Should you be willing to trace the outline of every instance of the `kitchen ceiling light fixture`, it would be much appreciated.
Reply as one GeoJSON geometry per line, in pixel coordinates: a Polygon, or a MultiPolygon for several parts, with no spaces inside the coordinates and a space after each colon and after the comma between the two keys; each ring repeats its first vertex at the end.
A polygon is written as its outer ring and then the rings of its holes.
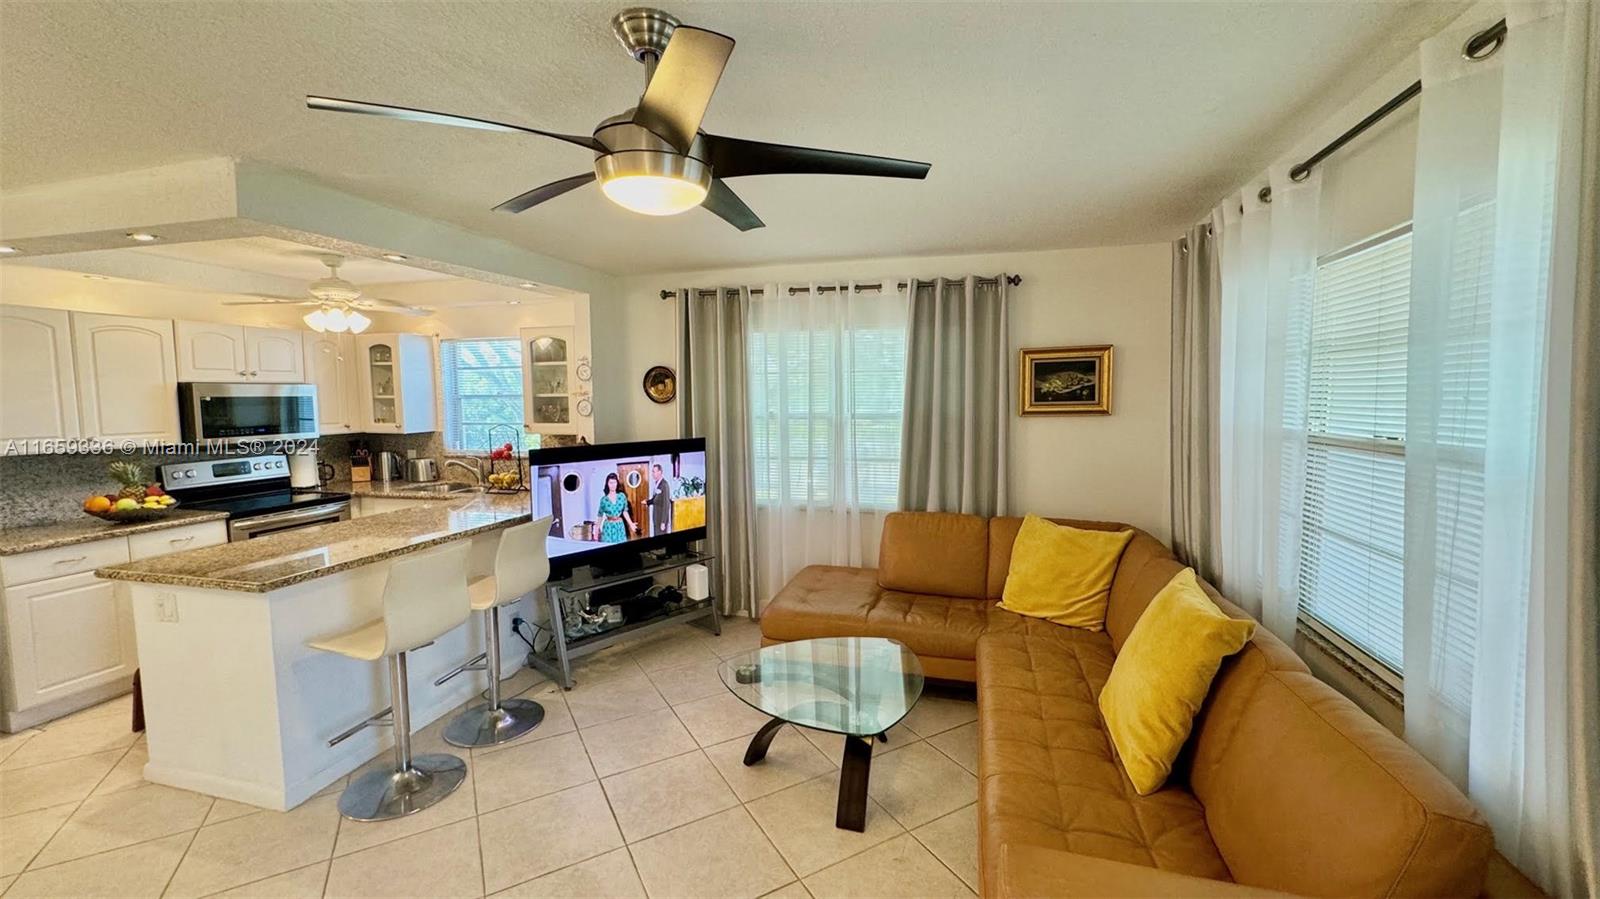
{"type": "Polygon", "coordinates": [[[0,255],[5,255],[14,254],[18,252],[17,248],[9,245],[0,245],[0,255]]]}
{"type": "Polygon", "coordinates": [[[365,316],[359,315],[360,325],[334,326],[357,314],[360,309],[375,310],[424,318],[432,314],[432,310],[395,301],[366,295],[360,287],[340,277],[338,271],[344,261],[343,257],[331,254],[322,257],[322,263],[329,268],[329,276],[312,282],[306,288],[310,298],[261,295],[261,299],[241,301],[226,301],[222,305],[296,305],[317,307],[302,317],[307,325],[317,331],[341,332],[347,329],[360,334],[372,321],[365,316]]]}
{"type": "Polygon", "coordinates": [[[161,238],[157,235],[146,232],[128,232],[125,237],[136,242],[146,243],[156,241],[161,238]]]}
{"type": "Polygon", "coordinates": [[[628,53],[645,67],[645,89],[636,106],[602,121],[589,136],[565,134],[483,119],[393,105],[307,95],[308,108],[491,131],[541,135],[588,149],[594,153],[593,171],[539,186],[493,208],[516,214],[595,181],[611,202],[637,213],[670,217],[701,205],[742,232],[765,226],[763,222],[728,186],[725,179],[750,175],[789,174],[849,175],[925,179],[931,167],[928,163],[848,152],[766,143],[701,132],[700,124],[736,42],[731,37],[683,24],[662,10],[641,7],[624,10],[612,19],[613,31],[628,53]]]}
{"type": "Polygon", "coordinates": [[[395,253],[386,253],[381,255],[383,259],[395,262],[400,262],[407,261],[408,257],[404,255],[395,253]]]}

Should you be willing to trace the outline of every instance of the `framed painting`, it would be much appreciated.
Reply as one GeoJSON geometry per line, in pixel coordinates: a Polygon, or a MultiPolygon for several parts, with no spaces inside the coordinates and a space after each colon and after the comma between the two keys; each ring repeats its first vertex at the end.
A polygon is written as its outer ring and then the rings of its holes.
{"type": "Polygon", "coordinates": [[[1113,347],[1109,345],[1071,347],[1025,348],[1020,351],[1020,367],[1018,392],[1021,415],[1062,414],[1107,414],[1111,412],[1113,377],[1113,347]]]}

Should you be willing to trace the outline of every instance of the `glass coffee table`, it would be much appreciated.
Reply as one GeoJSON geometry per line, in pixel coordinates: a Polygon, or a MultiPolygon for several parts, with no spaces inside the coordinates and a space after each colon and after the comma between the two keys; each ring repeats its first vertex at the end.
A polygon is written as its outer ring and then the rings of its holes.
{"type": "Polygon", "coordinates": [[[844,637],[797,641],[770,646],[729,658],[718,668],[722,681],[738,698],[773,718],[753,736],[743,760],[747,767],[762,762],[777,732],[785,723],[845,735],[836,818],[837,828],[863,832],[873,740],[886,740],[886,732],[909,712],[922,694],[924,677],[918,658],[902,644],[891,639],[844,637]]]}

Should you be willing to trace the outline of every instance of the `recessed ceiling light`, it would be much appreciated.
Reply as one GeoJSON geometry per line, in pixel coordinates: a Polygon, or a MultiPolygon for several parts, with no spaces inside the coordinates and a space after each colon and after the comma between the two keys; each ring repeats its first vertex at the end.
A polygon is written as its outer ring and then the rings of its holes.
{"type": "Polygon", "coordinates": [[[505,302],[509,305],[520,305],[521,301],[517,300],[509,300],[505,302]]]}
{"type": "Polygon", "coordinates": [[[396,262],[406,261],[408,257],[404,255],[395,253],[386,253],[381,255],[383,259],[396,262]]]}
{"type": "Polygon", "coordinates": [[[9,245],[0,245],[0,254],[4,254],[6,255],[18,252],[17,248],[9,245]]]}
{"type": "Polygon", "coordinates": [[[128,239],[138,242],[144,243],[156,241],[160,239],[158,235],[146,232],[130,232],[125,235],[128,239]]]}
{"type": "Polygon", "coordinates": [[[531,290],[536,289],[537,285],[533,283],[529,282],[524,282],[517,285],[522,289],[531,290]]]}
{"type": "Polygon", "coordinates": [[[93,274],[84,274],[83,276],[85,279],[97,281],[107,281],[111,280],[108,276],[93,274]]]}

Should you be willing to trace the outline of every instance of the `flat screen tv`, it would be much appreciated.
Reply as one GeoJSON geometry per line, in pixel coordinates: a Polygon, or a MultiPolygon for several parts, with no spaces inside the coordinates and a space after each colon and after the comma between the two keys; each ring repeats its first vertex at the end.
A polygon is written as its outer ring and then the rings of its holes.
{"type": "Polygon", "coordinates": [[[705,539],[707,506],[706,453],[704,438],[542,448],[528,452],[533,516],[554,516],[547,542],[553,577],[566,576],[576,567],[590,565],[605,569],[626,569],[639,566],[640,553],[650,550],[684,551],[690,542],[705,539]]]}

